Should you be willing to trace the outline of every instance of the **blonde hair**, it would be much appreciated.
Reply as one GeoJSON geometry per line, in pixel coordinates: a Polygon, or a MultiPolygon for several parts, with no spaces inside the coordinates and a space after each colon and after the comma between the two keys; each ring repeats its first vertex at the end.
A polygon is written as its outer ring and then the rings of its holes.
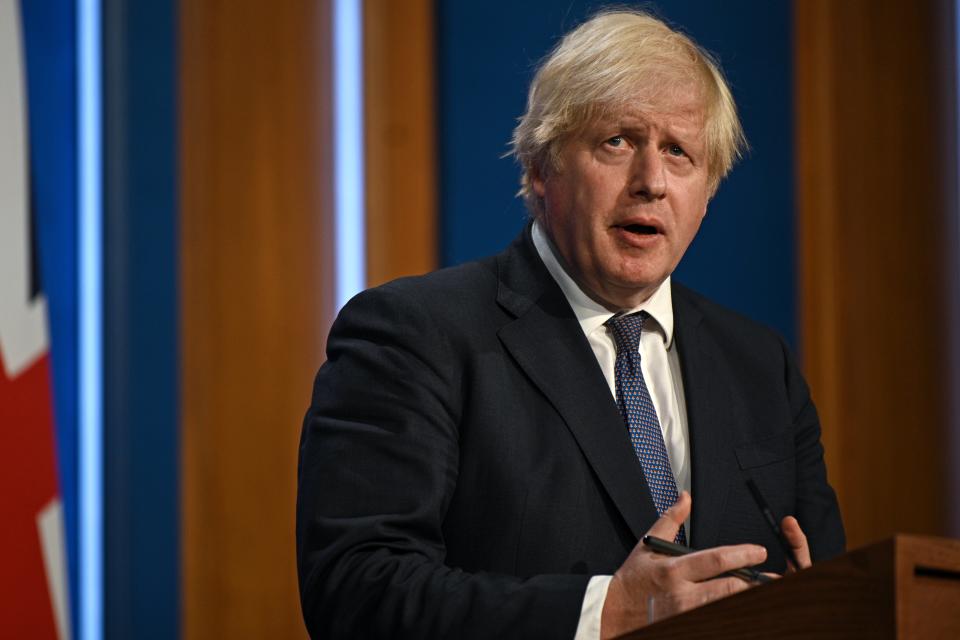
{"type": "Polygon", "coordinates": [[[523,167],[520,193],[533,215],[542,213],[542,204],[532,189],[531,177],[559,167],[559,153],[563,140],[603,114],[628,105],[642,109],[661,104],[663,99],[694,88],[703,106],[704,132],[707,155],[709,189],[711,196],[747,146],[731,92],[718,65],[711,55],[686,36],[645,12],[619,9],[601,12],[566,35],[541,64],[530,86],[526,110],[514,131],[510,149],[523,167]]]}

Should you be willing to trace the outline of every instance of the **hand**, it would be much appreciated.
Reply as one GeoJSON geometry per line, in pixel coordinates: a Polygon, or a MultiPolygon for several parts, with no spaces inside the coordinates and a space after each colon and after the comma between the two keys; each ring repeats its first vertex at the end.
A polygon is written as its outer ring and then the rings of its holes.
{"type": "Polygon", "coordinates": [[[806,537],[801,528],[797,520],[792,516],[785,516],[781,522],[781,529],[790,546],[793,548],[794,554],[801,567],[794,567],[792,562],[787,561],[787,573],[795,572],[801,569],[807,568],[812,565],[811,557],[806,537]]]}
{"type": "MultiPolygon", "coordinates": [[[[685,556],[673,557],[655,553],[641,543],[637,544],[623,564],[612,577],[601,615],[601,638],[611,638],[647,625],[647,600],[652,596],[656,598],[658,614],[672,615],[749,588],[749,584],[739,578],[718,576],[730,570],[762,563],[766,558],[766,550],[761,546],[749,544],[719,547],[695,552],[685,556]]],[[[676,503],[662,515],[647,534],[672,541],[690,512],[692,503],[689,493],[683,492],[676,503]]],[[[800,541],[795,534],[803,535],[798,525],[792,531],[791,543],[800,541]]],[[[804,537],[802,544],[804,550],[806,546],[804,537]]]]}

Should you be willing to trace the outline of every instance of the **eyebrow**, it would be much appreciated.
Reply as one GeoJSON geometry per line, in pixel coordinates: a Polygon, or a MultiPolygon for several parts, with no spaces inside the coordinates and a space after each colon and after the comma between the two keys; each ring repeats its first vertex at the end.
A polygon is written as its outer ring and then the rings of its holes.
{"type": "Polygon", "coordinates": [[[675,127],[677,126],[655,127],[648,122],[630,117],[598,123],[601,128],[611,128],[626,133],[636,132],[645,134],[652,128],[656,128],[666,134],[666,137],[671,138],[677,142],[681,142],[685,145],[702,143],[703,139],[704,127],[698,128],[694,125],[675,127]]]}

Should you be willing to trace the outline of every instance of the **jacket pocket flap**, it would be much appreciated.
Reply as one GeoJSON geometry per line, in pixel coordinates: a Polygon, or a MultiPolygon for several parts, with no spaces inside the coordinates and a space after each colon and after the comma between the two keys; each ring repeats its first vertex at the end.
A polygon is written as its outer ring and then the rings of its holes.
{"type": "Polygon", "coordinates": [[[794,457],[794,442],[792,433],[784,433],[756,442],[735,447],[735,453],[741,469],[759,467],[794,457]]]}

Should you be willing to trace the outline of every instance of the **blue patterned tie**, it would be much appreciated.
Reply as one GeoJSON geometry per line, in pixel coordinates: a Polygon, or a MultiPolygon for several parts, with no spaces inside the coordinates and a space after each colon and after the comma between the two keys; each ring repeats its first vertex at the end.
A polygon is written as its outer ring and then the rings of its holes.
{"type": "MultiPolygon", "coordinates": [[[[649,316],[645,311],[635,314],[615,316],[606,323],[612,330],[617,350],[615,366],[616,392],[617,402],[629,431],[634,450],[641,463],[645,477],[658,513],[662,515],[678,498],[677,487],[665,445],[659,421],[642,373],[639,346],[644,322],[649,316]]],[[[674,541],[686,545],[685,530],[682,525],[674,541]]]]}

